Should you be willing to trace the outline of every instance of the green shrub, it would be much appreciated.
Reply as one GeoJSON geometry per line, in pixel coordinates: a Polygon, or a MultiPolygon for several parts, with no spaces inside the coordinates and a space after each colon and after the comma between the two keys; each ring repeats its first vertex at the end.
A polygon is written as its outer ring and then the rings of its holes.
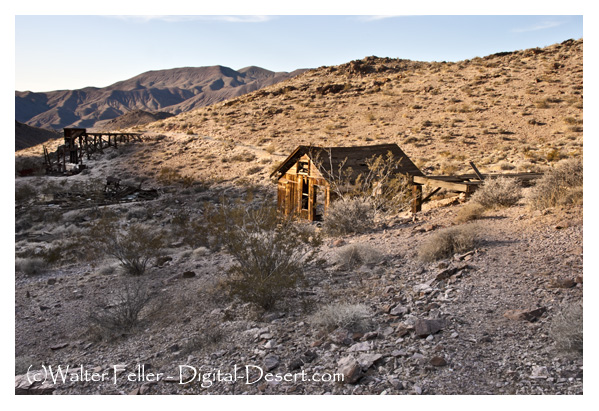
{"type": "Polygon", "coordinates": [[[139,325],[141,313],[152,298],[146,281],[138,277],[137,278],[129,277],[116,282],[108,292],[103,293],[104,297],[97,301],[89,308],[87,317],[90,327],[90,332],[100,339],[107,337],[110,339],[132,331],[139,325]]]}
{"type": "Polygon", "coordinates": [[[432,234],[420,247],[418,251],[418,258],[423,261],[430,262],[451,257],[457,253],[463,253],[474,249],[477,241],[477,233],[479,229],[476,224],[466,224],[468,225],[455,226],[440,230],[432,234]]]}
{"type": "Polygon", "coordinates": [[[220,219],[212,218],[213,228],[213,235],[219,238],[233,257],[235,262],[230,269],[225,283],[231,294],[238,297],[244,301],[254,303],[265,309],[270,309],[298,284],[303,278],[305,267],[312,261],[315,254],[315,247],[321,243],[317,233],[309,230],[309,226],[281,217],[274,206],[266,201],[256,206],[250,204],[224,205],[219,210],[220,219]]]}
{"type": "Polygon", "coordinates": [[[118,260],[120,265],[128,274],[136,276],[143,275],[147,268],[150,261],[158,255],[163,246],[163,235],[141,224],[135,224],[128,227],[121,228],[114,219],[106,217],[100,219],[90,230],[91,243],[95,244],[96,248],[105,254],[118,260]]]}

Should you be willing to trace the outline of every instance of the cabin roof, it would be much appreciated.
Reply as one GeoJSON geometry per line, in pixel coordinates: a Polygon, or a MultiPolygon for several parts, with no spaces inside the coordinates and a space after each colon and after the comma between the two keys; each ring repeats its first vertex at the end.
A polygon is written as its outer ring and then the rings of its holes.
{"type": "Polygon", "coordinates": [[[330,178],[332,173],[337,173],[345,160],[344,169],[351,168],[353,177],[369,171],[366,162],[369,159],[376,156],[386,156],[390,151],[398,161],[397,173],[419,176],[424,175],[401,149],[397,144],[381,144],[379,145],[344,147],[326,147],[306,146],[302,145],[298,146],[276,170],[271,175],[280,178],[304,155],[308,155],[313,162],[320,165],[319,170],[324,178],[330,178]]]}

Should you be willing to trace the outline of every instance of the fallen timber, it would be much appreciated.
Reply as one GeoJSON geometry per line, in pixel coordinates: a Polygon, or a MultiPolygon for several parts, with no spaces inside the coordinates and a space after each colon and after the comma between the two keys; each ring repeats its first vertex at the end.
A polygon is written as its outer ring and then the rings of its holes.
{"type": "Polygon", "coordinates": [[[452,192],[464,193],[468,197],[474,193],[487,179],[498,178],[512,178],[516,179],[523,185],[530,185],[531,181],[535,180],[543,176],[543,173],[517,173],[495,174],[482,174],[475,169],[476,173],[451,176],[436,175],[422,176],[411,176],[412,190],[412,213],[416,213],[421,211],[422,204],[427,201],[436,193],[442,189],[452,192]],[[430,187],[433,191],[423,198],[422,193],[423,186],[430,187]]]}
{"type": "Polygon", "coordinates": [[[83,164],[84,155],[89,160],[92,154],[98,152],[103,153],[103,150],[110,147],[118,148],[119,145],[125,144],[134,141],[141,141],[141,133],[123,132],[125,133],[101,132],[89,132],[84,128],[64,128],[64,139],[65,143],[57,148],[55,153],[49,153],[46,147],[43,147],[44,153],[44,160],[47,174],[52,174],[69,175],[76,174],[87,167],[83,164]]]}

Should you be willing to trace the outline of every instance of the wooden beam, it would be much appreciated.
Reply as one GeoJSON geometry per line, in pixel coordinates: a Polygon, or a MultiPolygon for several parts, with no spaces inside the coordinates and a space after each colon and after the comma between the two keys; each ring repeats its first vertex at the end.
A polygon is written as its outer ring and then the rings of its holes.
{"type": "Polygon", "coordinates": [[[470,193],[474,191],[476,186],[480,183],[468,182],[453,182],[445,181],[431,177],[418,176],[414,176],[414,183],[417,184],[424,185],[428,184],[434,187],[439,187],[444,188],[451,191],[470,193]]]}
{"type": "Polygon", "coordinates": [[[422,185],[417,184],[413,184],[412,187],[412,213],[416,213],[421,211],[422,201],[422,185]]]}
{"type": "Polygon", "coordinates": [[[476,175],[481,181],[484,180],[484,176],[483,176],[475,165],[473,161],[468,162],[474,171],[476,175]]]}

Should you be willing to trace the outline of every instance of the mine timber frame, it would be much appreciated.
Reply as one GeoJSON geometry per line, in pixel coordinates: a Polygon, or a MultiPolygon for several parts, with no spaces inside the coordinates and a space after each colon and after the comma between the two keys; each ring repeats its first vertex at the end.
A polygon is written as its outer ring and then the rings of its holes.
{"type": "Polygon", "coordinates": [[[64,145],[59,146],[55,153],[56,159],[52,159],[52,157],[45,146],[43,147],[46,170],[48,174],[67,172],[67,164],[79,165],[79,168],[84,169],[83,160],[84,154],[89,161],[93,153],[98,152],[103,153],[103,150],[110,147],[118,148],[119,144],[125,144],[134,141],[141,141],[141,133],[135,133],[129,132],[123,133],[101,132],[89,132],[84,128],[64,128],[64,145]]]}
{"type": "Polygon", "coordinates": [[[468,198],[487,179],[503,177],[516,179],[524,185],[528,185],[530,181],[542,177],[544,173],[517,173],[495,174],[482,174],[473,166],[476,174],[467,174],[452,176],[431,175],[427,176],[411,176],[412,190],[412,213],[416,213],[421,211],[422,204],[427,201],[442,188],[452,192],[465,193],[468,198]],[[433,189],[426,197],[422,197],[422,186],[427,186],[433,189]]]}

